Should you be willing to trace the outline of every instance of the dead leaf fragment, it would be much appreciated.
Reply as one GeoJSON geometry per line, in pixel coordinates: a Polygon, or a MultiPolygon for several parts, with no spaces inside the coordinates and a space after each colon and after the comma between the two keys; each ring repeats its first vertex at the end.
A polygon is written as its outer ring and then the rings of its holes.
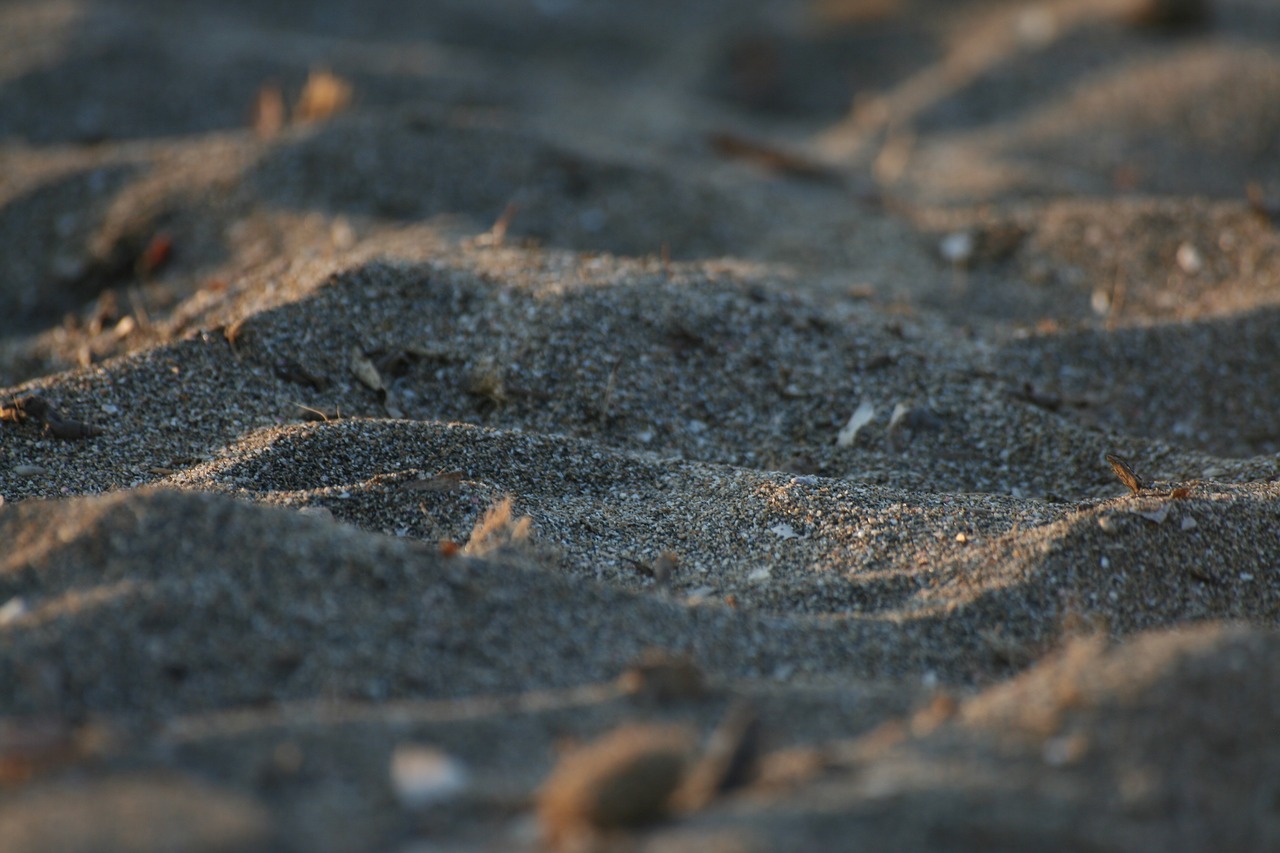
{"type": "Polygon", "coordinates": [[[110,750],[116,739],[116,733],[100,724],[89,724],[73,727],[57,719],[7,717],[0,720],[0,790],[27,784],[34,778],[61,770],[110,750]]]}
{"type": "Polygon", "coordinates": [[[172,259],[174,242],[172,236],[162,230],[153,236],[139,255],[135,265],[135,269],[139,277],[145,280],[153,276],[172,259]]]}
{"type": "Polygon", "coordinates": [[[681,810],[689,812],[704,808],[721,793],[740,787],[753,779],[758,768],[761,743],[759,719],[753,709],[744,702],[737,702],[730,708],[711,735],[703,752],[689,772],[674,800],[681,810]]]}
{"type": "Polygon", "coordinates": [[[914,713],[908,723],[909,729],[914,737],[923,737],[929,735],[955,716],[959,709],[959,704],[953,695],[944,691],[940,691],[933,696],[929,703],[914,713]]]}
{"type": "Polygon", "coordinates": [[[1245,190],[1250,209],[1254,214],[1270,223],[1275,223],[1280,220],[1280,203],[1268,198],[1261,185],[1255,182],[1250,182],[1245,190]]]}
{"type": "Polygon", "coordinates": [[[1003,664],[1016,667],[1025,665],[1034,659],[1034,649],[1020,638],[995,628],[978,630],[977,635],[984,643],[994,659],[1003,664]]]}
{"type": "Polygon", "coordinates": [[[669,583],[678,566],[679,558],[674,551],[663,551],[654,561],[652,565],[652,576],[658,586],[664,586],[669,583]]]}
{"type": "Polygon", "coordinates": [[[266,83],[259,89],[254,105],[251,124],[256,134],[265,141],[277,136],[284,126],[286,117],[285,99],[279,85],[272,83],[266,83]]]}
{"type": "Polygon", "coordinates": [[[1206,0],[1130,0],[1126,7],[1122,7],[1122,20],[1131,26],[1170,29],[1197,29],[1206,26],[1211,20],[1210,3],[1206,0]]]}
{"type": "Polygon", "coordinates": [[[1106,454],[1105,458],[1112,468],[1115,474],[1133,494],[1137,494],[1144,488],[1143,484],[1126,460],[1114,454],[1106,454]]]}
{"type": "Polygon", "coordinates": [[[772,752],[762,757],[759,763],[754,784],[758,788],[790,788],[810,781],[828,768],[828,757],[823,751],[810,747],[793,747],[772,752]]]}
{"type": "Polygon", "coordinates": [[[0,408],[0,421],[6,421],[16,423],[22,423],[29,419],[41,421],[52,411],[52,407],[42,396],[33,393],[14,398],[6,405],[0,408]]]}
{"type": "Polygon", "coordinates": [[[295,402],[294,405],[297,411],[297,416],[304,421],[317,422],[329,422],[335,420],[341,419],[341,412],[336,409],[318,408],[295,402]]]}
{"type": "Polygon", "coordinates": [[[88,423],[65,418],[58,412],[56,408],[41,396],[33,393],[13,399],[8,405],[0,406],[0,422],[22,423],[29,420],[39,422],[46,433],[56,438],[64,440],[78,440],[94,437],[102,434],[102,430],[88,423]]]}
{"type": "Polygon", "coordinates": [[[1194,578],[1203,582],[1216,585],[1222,583],[1223,579],[1213,572],[1213,570],[1198,563],[1192,562],[1187,564],[1187,572],[1194,578]]]}
{"type": "Polygon", "coordinates": [[[381,375],[396,378],[404,376],[409,370],[417,357],[407,348],[397,348],[391,350],[372,353],[370,357],[381,375]]]}
{"type": "Polygon", "coordinates": [[[80,440],[95,437],[102,434],[102,430],[90,424],[80,421],[49,418],[45,424],[45,431],[52,436],[61,440],[80,440]]]}
{"type": "Polygon", "coordinates": [[[511,497],[506,497],[490,508],[476,524],[462,552],[468,556],[484,556],[500,550],[522,546],[528,541],[532,526],[532,519],[528,516],[514,517],[512,509],[513,503],[511,497]]]}
{"type": "Polygon", "coordinates": [[[634,698],[644,703],[661,704],[700,697],[705,691],[705,680],[702,672],[688,654],[678,654],[659,648],[651,648],[644,651],[638,659],[631,664],[619,679],[619,688],[634,698]]]}
{"type": "Polygon", "coordinates": [[[839,184],[842,180],[838,172],[819,162],[768,143],[750,139],[730,132],[716,132],[707,137],[710,147],[718,154],[726,158],[740,160],[777,174],[804,180],[839,184]]]}
{"type": "Polygon", "coordinates": [[[223,335],[234,355],[239,359],[240,355],[238,347],[241,338],[243,334],[248,317],[242,317],[223,327],[223,335]]]}
{"type": "Polygon", "coordinates": [[[284,380],[296,384],[307,386],[319,391],[323,390],[328,386],[325,378],[312,373],[298,361],[290,358],[281,358],[274,366],[275,375],[284,380]]]}
{"type": "Polygon", "coordinates": [[[566,849],[592,837],[602,830],[632,827],[653,821],[665,813],[672,795],[679,785],[694,747],[693,732],[682,726],[665,727],[627,724],[562,758],[541,788],[538,797],[538,817],[546,842],[558,849],[566,849]]]}
{"type": "Polygon", "coordinates": [[[299,123],[309,123],[327,120],[348,107],[352,101],[353,89],[349,83],[325,69],[314,69],[310,73],[294,110],[294,120],[299,123]]]}
{"type": "Polygon", "coordinates": [[[0,788],[20,785],[27,782],[35,775],[69,762],[75,755],[73,731],[58,721],[10,718],[0,725],[0,788]]]}
{"type": "Polygon", "coordinates": [[[508,402],[509,397],[502,370],[492,360],[481,363],[473,373],[468,388],[470,394],[484,398],[495,406],[502,406],[508,402]]]}
{"type": "Polygon", "coordinates": [[[513,200],[506,205],[487,233],[486,245],[498,246],[502,245],[512,222],[520,209],[520,204],[513,200]]]}

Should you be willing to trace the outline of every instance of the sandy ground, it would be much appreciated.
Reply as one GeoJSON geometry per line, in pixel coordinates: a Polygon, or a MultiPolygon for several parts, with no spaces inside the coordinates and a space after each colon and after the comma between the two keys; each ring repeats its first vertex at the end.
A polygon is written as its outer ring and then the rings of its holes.
{"type": "Polygon", "coordinates": [[[1258,850],[1280,845],[1280,242],[1280,9],[1269,1],[723,0],[642,3],[524,0],[340,3],[9,0],[0,7],[0,847],[7,851],[911,850],[1258,850]]]}

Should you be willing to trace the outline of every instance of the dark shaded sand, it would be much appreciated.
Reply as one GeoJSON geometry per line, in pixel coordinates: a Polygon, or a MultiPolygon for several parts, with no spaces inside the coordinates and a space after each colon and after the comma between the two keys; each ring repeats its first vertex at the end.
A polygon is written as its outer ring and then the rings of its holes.
{"type": "MultiPolygon", "coordinates": [[[[680,851],[1260,850],[1280,845],[1280,245],[1280,11],[1269,0],[1024,2],[906,0],[344,3],[15,0],[0,7],[0,850],[11,851],[455,851],[565,849],[680,851]],[[597,832],[613,805],[574,803],[584,782],[536,816],[537,791],[566,750],[627,725],[676,725],[650,763],[665,773],[687,745],[751,720],[755,760],[738,755],[743,784],[720,793],[699,745],[668,816],[597,832]],[[1131,495],[1106,457],[1126,459],[1140,482],[1131,495]],[[310,120],[291,114],[310,78],[310,120]],[[324,107],[320,68],[341,82],[324,107]]],[[[656,799],[653,778],[596,763],[590,791],[621,790],[623,807],[656,799]]]]}

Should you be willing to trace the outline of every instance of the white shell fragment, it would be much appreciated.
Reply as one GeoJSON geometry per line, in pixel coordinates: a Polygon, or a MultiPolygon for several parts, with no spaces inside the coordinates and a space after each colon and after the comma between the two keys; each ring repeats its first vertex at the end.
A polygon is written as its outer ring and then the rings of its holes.
{"type": "Polygon", "coordinates": [[[19,619],[28,612],[28,608],[25,599],[20,596],[15,596],[0,606],[0,626],[5,626],[19,619]]]}
{"type": "Polygon", "coordinates": [[[453,799],[467,788],[469,780],[467,771],[459,762],[438,749],[421,744],[403,743],[396,747],[391,758],[390,773],[393,790],[403,806],[408,809],[418,809],[453,799]]]}
{"type": "Polygon", "coordinates": [[[891,415],[889,425],[887,431],[891,433],[896,431],[900,424],[910,411],[910,407],[900,401],[895,406],[891,415]]]}
{"type": "Polygon", "coordinates": [[[1107,315],[1111,309],[1111,295],[1106,289],[1098,288],[1092,291],[1090,299],[1090,306],[1092,310],[1096,315],[1103,316],[1107,315]]]}
{"type": "Polygon", "coordinates": [[[964,265],[970,261],[975,251],[975,241],[973,235],[968,232],[960,231],[946,235],[939,243],[939,252],[943,259],[954,265],[964,265]]]}
{"type": "Polygon", "coordinates": [[[1189,243],[1182,243],[1178,248],[1176,254],[1176,261],[1179,267],[1185,274],[1192,275],[1198,274],[1204,266],[1202,255],[1196,247],[1189,243]]]}
{"type": "Polygon", "coordinates": [[[1167,502],[1153,509],[1140,511],[1137,514],[1143,518],[1155,524],[1161,524],[1168,518],[1170,511],[1170,506],[1167,502]]]}
{"type": "Polygon", "coordinates": [[[688,603],[693,604],[703,603],[714,595],[716,591],[713,587],[702,585],[688,592],[687,597],[688,603]]]}
{"type": "Polygon", "coordinates": [[[385,391],[385,386],[377,369],[358,347],[352,347],[350,355],[350,368],[353,374],[360,382],[373,391],[385,391]]]}
{"type": "Polygon", "coordinates": [[[839,431],[836,444],[840,447],[847,447],[852,445],[859,431],[875,418],[875,406],[868,400],[864,399],[859,405],[850,418],[847,424],[839,431]]]}

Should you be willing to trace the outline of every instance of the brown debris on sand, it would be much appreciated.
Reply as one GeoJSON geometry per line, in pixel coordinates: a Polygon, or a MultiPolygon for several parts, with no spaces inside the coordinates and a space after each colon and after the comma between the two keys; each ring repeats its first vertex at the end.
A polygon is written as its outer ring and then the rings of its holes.
{"type": "Polygon", "coordinates": [[[23,423],[30,421],[40,426],[45,433],[62,440],[78,440],[95,437],[102,434],[101,430],[89,424],[63,417],[58,409],[38,394],[26,394],[12,399],[8,405],[0,405],[0,422],[23,423]]]}
{"type": "Polygon", "coordinates": [[[560,849],[580,849],[580,837],[599,832],[633,827],[656,820],[667,812],[669,800],[680,783],[695,746],[691,732],[673,727],[627,726],[616,730],[564,757],[541,788],[538,797],[538,813],[545,837],[550,844],[560,849]]]}
{"type": "Polygon", "coordinates": [[[1142,480],[1136,475],[1127,461],[1115,454],[1106,454],[1105,458],[1120,481],[1135,495],[1141,492],[1144,487],[1142,480]]]}

